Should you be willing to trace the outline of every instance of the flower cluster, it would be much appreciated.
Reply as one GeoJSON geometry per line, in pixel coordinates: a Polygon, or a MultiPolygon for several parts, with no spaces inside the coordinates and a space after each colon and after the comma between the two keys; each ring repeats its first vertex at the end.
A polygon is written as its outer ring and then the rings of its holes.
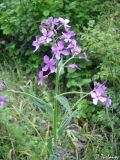
{"type": "MultiPolygon", "coordinates": [[[[43,84],[43,80],[47,78],[49,74],[54,73],[57,71],[57,67],[56,67],[60,60],[67,56],[69,57],[69,59],[75,58],[80,59],[84,59],[87,61],[89,61],[86,53],[87,52],[82,52],[82,50],[78,45],[76,39],[76,34],[75,32],[71,30],[71,27],[68,19],[58,18],[49,17],[49,18],[42,21],[39,28],[42,34],[41,36],[35,38],[37,39],[31,44],[35,47],[34,53],[35,52],[39,49],[39,47],[46,44],[50,44],[51,48],[52,57],[50,58],[46,53],[44,56],[43,60],[45,64],[39,72],[38,77],[38,85],[42,85],[43,84]],[[79,54],[81,53],[83,53],[81,57],[79,54]]],[[[105,91],[106,91],[106,86],[104,82],[103,84],[97,83],[95,80],[94,85],[94,90],[90,92],[94,104],[95,104],[96,106],[99,101],[103,103],[106,107],[109,107],[111,105],[112,101],[105,91]]],[[[77,64],[73,63],[72,63],[62,67],[67,67],[80,70],[80,68],[77,64]]]]}
{"type": "MultiPolygon", "coordinates": [[[[69,25],[69,21],[68,19],[58,18],[49,17],[49,18],[42,21],[39,28],[42,34],[42,36],[38,37],[36,37],[36,39],[32,44],[35,48],[34,52],[36,52],[42,44],[43,45],[48,44],[48,42],[51,46],[52,58],[51,58],[46,54],[45,53],[44,60],[45,65],[39,72],[38,78],[39,76],[38,84],[41,85],[43,84],[42,81],[49,76],[46,73],[50,72],[48,73],[55,73],[56,71],[56,65],[60,60],[62,58],[65,56],[76,56],[80,54],[82,50],[80,47],[78,47],[76,39],[76,34],[75,32],[71,30],[71,26],[69,25]]],[[[75,69],[79,69],[79,67],[75,64],[70,64],[66,67],[69,67],[75,69]]],[[[85,58],[83,59],[88,60],[87,56],[84,51],[82,58],[82,59],[85,58]]],[[[81,59],[80,57],[77,58],[79,58],[81,59]]]]}
{"type": "Polygon", "coordinates": [[[95,80],[94,82],[94,87],[93,91],[90,92],[91,96],[93,100],[93,104],[97,105],[97,104],[99,101],[103,103],[106,107],[109,107],[111,105],[112,101],[108,95],[107,95],[105,91],[106,91],[107,87],[106,86],[106,82],[102,83],[104,84],[97,83],[95,80]]]}

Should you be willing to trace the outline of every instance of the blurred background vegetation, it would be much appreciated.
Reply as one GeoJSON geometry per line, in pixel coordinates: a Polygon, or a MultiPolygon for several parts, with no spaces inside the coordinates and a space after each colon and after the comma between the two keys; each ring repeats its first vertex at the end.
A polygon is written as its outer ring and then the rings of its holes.
{"type": "MultiPolygon", "coordinates": [[[[63,17],[69,19],[73,28],[79,36],[79,45],[86,51],[89,58],[89,62],[77,62],[81,69],[81,71],[77,72],[71,69],[68,69],[63,80],[64,81],[63,90],[77,90],[75,89],[84,90],[90,90],[90,85],[92,89],[92,81],[97,80],[102,81],[106,80],[109,87],[109,92],[112,96],[113,104],[109,111],[112,122],[111,124],[107,123],[104,110],[102,106],[95,109],[89,99],[83,101],[80,105],[84,106],[75,120],[83,127],[88,122],[92,128],[96,127],[101,128],[100,134],[106,137],[105,133],[108,132],[108,137],[107,141],[103,138],[101,147],[104,147],[104,151],[98,151],[104,154],[113,153],[111,154],[120,156],[120,146],[119,142],[120,138],[120,125],[119,121],[120,115],[119,108],[120,110],[120,93],[119,95],[120,87],[120,44],[119,46],[120,39],[119,34],[120,36],[120,4],[118,0],[43,0],[1,0],[0,3],[0,59],[1,69],[0,78],[7,78],[3,74],[4,66],[10,66],[11,69],[7,69],[7,73],[11,72],[17,75],[18,79],[19,85],[23,85],[20,79],[25,79],[30,77],[33,81],[37,76],[38,71],[41,66],[43,54],[48,51],[43,46],[37,53],[33,53],[32,41],[35,39],[35,36],[40,34],[39,25],[42,20],[50,16],[57,17],[63,17]],[[25,75],[21,76],[22,74],[20,70],[24,71],[25,75]],[[112,144],[112,150],[110,147],[112,144]]],[[[18,131],[10,130],[14,136],[12,139],[16,139],[21,142],[21,144],[16,144],[20,150],[19,146],[22,145],[22,135],[24,131],[20,127],[18,131]],[[20,136],[17,137],[18,132],[20,136]]],[[[5,152],[10,154],[10,144],[6,144],[5,146],[0,148],[0,158],[5,157],[5,152]]],[[[37,140],[32,140],[28,145],[28,150],[32,150],[32,146],[37,146],[37,140]]],[[[1,117],[1,121],[8,122],[10,121],[8,116],[4,119],[6,115],[10,115],[8,111],[1,117]]],[[[87,151],[97,153],[94,149],[94,141],[92,150],[89,146],[87,151]]],[[[11,123],[9,123],[7,127],[7,131],[9,131],[11,127],[11,123]]],[[[32,112],[37,116],[36,110],[32,112]]],[[[5,133],[0,133],[2,138],[5,133]]],[[[30,134],[32,135],[32,130],[29,130],[30,134]]],[[[25,153],[29,156],[29,151],[25,153]]],[[[89,153],[87,159],[85,160],[89,160],[89,153]]],[[[90,160],[95,159],[92,156],[90,160]]],[[[30,139],[29,135],[26,140],[30,139]]],[[[27,111],[29,113],[29,106],[27,111]]],[[[14,120],[17,118],[13,116],[14,120]]],[[[26,123],[30,123],[27,120],[26,123]]],[[[35,152],[39,152],[37,149],[35,152]]],[[[22,152],[21,155],[25,155],[22,152]]],[[[37,159],[36,157],[32,159],[37,159]]]]}

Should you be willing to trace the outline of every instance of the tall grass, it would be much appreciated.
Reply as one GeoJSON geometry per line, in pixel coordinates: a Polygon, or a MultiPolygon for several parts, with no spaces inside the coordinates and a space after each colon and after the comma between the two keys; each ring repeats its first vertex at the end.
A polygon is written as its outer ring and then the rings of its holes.
{"type": "MultiPolygon", "coordinates": [[[[87,120],[83,121],[81,125],[78,122],[77,114],[74,118],[72,122],[67,128],[62,137],[60,137],[59,141],[57,146],[56,153],[52,154],[53,152],[51,145],[51,138],[50,140],[52,128],[51,123],[52,117],[48,119],[48,115],[43,110],[33,103],[32,98],[23,94],[20,94],[16,92],[9,92],[9,90],[14,90],[24,92],[28,94],[36,95],[36,93],[39,97],[43,96],[46,101],[50,101],[52,95],[52,91],[45,91],[45,89],[42,90],[35,87],[35,80],[30,76],[26,77],[24,72],[19,69],[14,72],[9,66],[2,68],[1,66],[0,71],[1,79],[5,80],[8,86],[8,90],[1,93],[8,97],[12,97],[12,103],[7,104],[2,108],[0,108],[0,159],[7,160],[40,160],[49,159],[53,160],[58,159],[71,160],[75,159],[76,160],[100,160],[105,157],[108,158],[111,156],[115,157],[116,155],[112,153],[113,147],[117,149],[117,143],[113,145],[113,140],[111,134],[115,131],[111,131],[111,127],[107,126],[103,121],[98,114],[98,120],[94,124],[87,120]],[[99,120],[99,117],[101,119],[101,123],[99,120]]],[[[58,119],[61,120],[63,119],[63,115],[59,115],[58,119]]],[[[102,118],[105,114],[105,111],[102,111],[102,118]]],[[[109,123],[106,118],[106,123],[109,123]]],[[[114,136],[114,141],[117,140],[114,136]]]]}

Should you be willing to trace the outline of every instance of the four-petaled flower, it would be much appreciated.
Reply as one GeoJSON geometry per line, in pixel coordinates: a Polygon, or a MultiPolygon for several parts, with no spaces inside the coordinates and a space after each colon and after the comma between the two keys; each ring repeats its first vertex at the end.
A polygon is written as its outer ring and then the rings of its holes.
{"type": "Polygon", "coordinates": [[[51,47],[52,51],[55,55],[55,56],[58,61],[61,57],[61,55],[69,55],[69,51],[64,48],[64,43],[61,41],[60,40],[57,44],[57,46],[53,46],[51,47]]]}
{"type": "Polygon", "coordinates": [[[44,82],[42,81],[48,77],[48,75],[43,75],[43,71],[39,71],[38,76],[39,80],[38,78],[38,85],[41,85],[41,87],[43,83],[44,82]]]}
{"type": "Polygon", "coordinates": [[[49,17],[49,18],[42,21],[40,26],[40,30],[41,29],[45,28],[47,31],[55,31],[55,25],[58,25],[59,20],[55,18],[55,20],[53,17],[49,17]]]}
{"type": "Polygon", "coordinates": [[[75,32],[73,31],[68,31],[67,33],[63,33],[62,31],[62,35],[61,38],[66,42],[71,42],[71,40],[72,42],[71,37],[75,36],[75,32]]]}
{"type": "Polygon", "coordinates": [[[69,64],[68,67],[74,69],[79,69],[80,71],[80,68],[77,64],[73,63],[74,64],[69,64]]]}
{"type": "Polygon", "coordinates": [[[68,31],[71,26],[68,25],[69,21],[68,19],[59,18],[59,20],[62,24],[64,27],[65,31],[68,31]]]}
{"type": "Polygon", "coordinates": [[[76,40],[72,40],[70,44],[69,44],[67,48],[70,49],[73,54],[79,54],[81,52],[81,48],[78,47],[77,44],[76,40]]]}
{"type": "Polygon", "coordinates": [[[42,36],[43,37],[36,37],[36,39],[37,40],[33,41],[32,45],[36,47],[35,48],[34,52],[36,52],[41,45],[45,44],[46,37],[42,36]]]}
{"type": "Polygon", "coordinates": [[[52,41],[52,37],[54,34],[54,32],[53,31],[49,31],[49,33],[44,27],[41,31],[43,35],[42,37],[45,38],[45,43],[48,43],[52,41]]]}
{"type": "Polygon", "coordinates": [[[42,21],[40,27],[40,29],[43,29],[44,28],[48,30],[53,30],[54,28],[54,22],[53,24],[54,20],[53,17],[49,17],[49,18],[42,21]]]}
{"type": "Polygon", "coordinates": [[[55,71],[55,65],[57,61],[54,59],[52,58],[51,60],[46,54],[44,57],[44,61],[46,65],[42,68],[42,71],[47,71],[49,69],[51,73],[54,73],[55,71]]]}
{"type": "Polygon", "coordinates": [[[108,107],[112,104],[112,101],[110,97],[107,97],[105,102],[104,103],[105,106],[108,107]]]}
{"type": "Polygon", "coordinates": [[[93,99],[93,104],[97,105],[98,101],[102,102],[106,107],[109,107],[111,105],[112,101],[110,98],[111,97],[108,97],[106,93],[105,92],[105,91],[107,87],[105,85],[105,81],[103,84],[97,83],[95,80],[94,85],[94,87],[93,91],[90,92],[91,96],[93,99]]]}
{"type": "Polygon", "coordinates": [[[107,101],[106,100],[106,97],[102,97],[104,96],[100,94],[102,93],[99,92],[99,89],[95,90],[97,91],[91,91],[91,96],[93,99],[93,104],[97,105],[98,101],[103,102],[107,101]]]}

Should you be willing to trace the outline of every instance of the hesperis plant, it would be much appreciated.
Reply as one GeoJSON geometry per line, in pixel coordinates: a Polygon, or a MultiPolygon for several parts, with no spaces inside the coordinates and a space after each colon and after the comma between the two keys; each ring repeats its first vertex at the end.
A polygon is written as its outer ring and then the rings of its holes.
{"type": "Polygon", "coordinates": [[[84,96],[79,98],[77,102],[71,107],[70,108],[67,98],[63,95],[81,93],[76,91],[61,93],[60,88],[60,78],[63,74],[65,72],[61,72],[63,71],[65,67],[71,68],[76,70],[80,70],[80,68],[74,61],[74,59],[89,61],[86,52],[82,50],[82,48],[78,46],[77,40],[76,37],[77,37],[76,33],[72,30],[68,19],[58,18],[49,17],[49,18],[42,21],[39,27],[41,32],[41,36],[37,37],[36,38],[36,39],[32,44],[35,48],[34,52],[38,51],[39,48],[43,45],[49,44],[51,53],[51,57],[46,52],[43,57],[44,65],[40,70],[38,74],[38,85],[42,86],[44,83],[46,78],[49,78],[50,73],[51,74],[55,74],[55,93],[54,97],[53,114],[53,133],[54,145],[56,145],[57,144],[58,136],[63,132],[65,128],[69,123],[72,118],[79,110],[80,109],[75,109],[76,106],[80,101],[82,99],[89,95],[91,95],[91,96],[93,100],[93,104],[97,105],[99,103],[97,102],[102,102],[106,107],[110,106],[112,101],[111,101],[110,97],[106,94],[106,85],[105,83],[101,84],[96,82],[95,80],[94,85],[94,90],[89,93],[83,93],[84,96]],[[58,102],[67,110],[68,114],[64,121],[60,127],[59,128],[57,123],[58,111],[58,102]]]}

